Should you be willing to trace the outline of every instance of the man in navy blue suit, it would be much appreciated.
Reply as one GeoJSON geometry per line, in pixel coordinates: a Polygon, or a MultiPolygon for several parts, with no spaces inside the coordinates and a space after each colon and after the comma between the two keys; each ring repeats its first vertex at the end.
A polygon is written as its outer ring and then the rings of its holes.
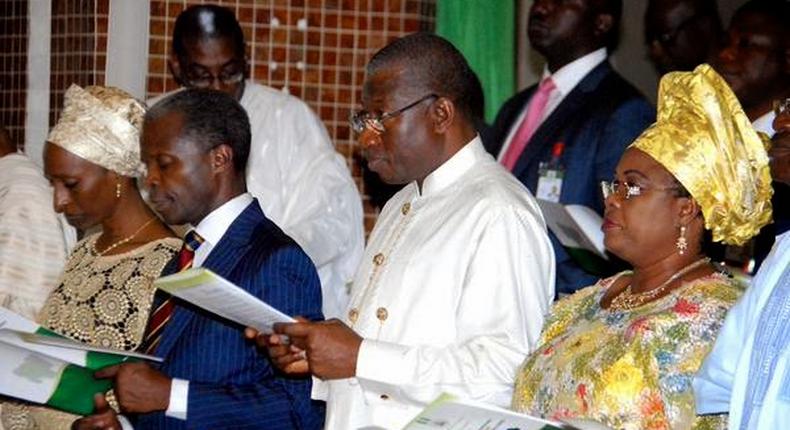
{"type": "MultiPolygon", "coordinates": [[[[245,111],[231,96],[217,91],[188,89],[168,97],[156,104],[146,115],[141,146],[141,156],[148,169],[146,180],[152,203],[168,224],[190,224],[194,227],[184,239],[191,247],[165,268],[164,274],[173,273],[183,266],[206,267],[287,314],[322,320],[320,285],[314,265],[296,243],[264,216],[257,201],[247,192],[244,177],[250,142],[250,125],[245,111]]],[[[320,429],[323,423],[323,405],[310,399],[311,381],[307,378],[287,378],[272,367],[268,357],[243,339],[240,327],[171,297],[157,297],[144,342],[146,350],[164,358],[164,363],[157,369],[142,363],[125,364],[101,370],[96,377],[113,378],[115,394],[122,412],[130,418],[138,429],[221,428],[320,429]]],[[[76,428],[121,428],[117,417],[99,395],[96,415],[78,421],[76,428]]]]}
{"type": "MultiPolygon", "coordinates": [[[[607,59],[607,47],[615,46],[623,0],[578,0],[574,1],[536,0],[530,10],[528,32],[531,46],[545,57],[546,65],[540,85],[535,85],[515,95],[502,106],[492,127],[484,137],[486,148],[539,198],[553,199],[564,204],[582,204],[602,214],[603,206],[599,186],[600,181],[611,179],[615,166],[624,150],[655,118],[654,110],[638,91],[613,70],[607,59]],[[551,180],[550,170],[561,170],[554,167],[540,171],[540,163],[553,161],[564,170],[561,186],[551,180]]],[[[568,293],[595,282],[597,277],[586,272],[572,260],[555,236],[551,235],[557,263],[556,290],[561,293],[568,293]]]]}

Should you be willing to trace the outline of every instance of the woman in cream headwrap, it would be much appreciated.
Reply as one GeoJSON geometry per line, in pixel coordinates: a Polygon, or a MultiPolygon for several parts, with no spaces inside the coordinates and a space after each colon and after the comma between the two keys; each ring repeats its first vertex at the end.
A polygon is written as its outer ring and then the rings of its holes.
{"type": "MultiPolygon", "coordinates": [[[[49,296],[39,316],[42,325],[68,337],[97,346],[128,350],[135,350],[141,342],[154,294],[152,283],[159,275],[164,266],[180,250],[181,242],[144,202],[134,180],[144,172],[139,153],[139,134],[145,108],[128,94],[116,88],[94,87],[81,88],[73,84],[66,93],[65,104],[60,119],[48,137],[44,152],[45,172],[54,189],[54,205],[57,212],[63,213],[71,224],[83,231],[99,225],[102,230],[85,238],[77,244],[69,257],[58,287],[49,296]]],[[[32,428],[50,429],[69,428],[77,417],[49,409],[24,405],[6,404],[2,410],[2,423],[5,429],[32,428]]]]}
{"type": "Polygon", "coordinates": [[[603,280],[555,304],[542,332],[542,345],[527,358],[517,378],[513,407],[519,411],[560,419],[589,419],[619,429],[719,428],[727,425],[722,418],[696,418],[690,380],[711,347],[726,313],[743,291],[732,279],[716,271],[702,251],[703,232],[708,229],[714,241],[741,245],[770,220],[770,177],[767,157],[762,143],[727,84],[706,64],[691,72],[666,74],[659,85],[658,120],[627,149],[617,167],[614,181],[602,184],[606,207],[603,227],[607,249],[632,265],[634,269],[603,280]]]}

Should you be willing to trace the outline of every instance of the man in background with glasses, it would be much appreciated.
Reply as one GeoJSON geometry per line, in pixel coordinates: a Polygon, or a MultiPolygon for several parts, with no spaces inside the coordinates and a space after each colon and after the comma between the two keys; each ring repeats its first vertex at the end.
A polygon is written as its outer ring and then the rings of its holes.
{"type": "Polygon", "coordinates": [[[329,317],[339,315],[345,308],[348,298],[348,286],[358,265],[364,246],[363,216],[360,196],[344,159],[334,149],[324,125],[304,102],[281,91],[246,80],[249,66],[245,56],[245,40],[239,24],[230,9],[214,5],[197,5],[185,9],[176,20],[173,32],[172,51],[169,65],[175,79],[185,87],[210,88],[230,94],[238,100],[249,116],[252,129],[252,142],[246,177],[248,191],[258,199],[265,214],[284,230],[305,250],[317,267],[322,285],[324,314],[329,317]]]}
{"type": "Polygon", "coordinates": [[[526,354],[535,348],[543,321],[554,295],[554,258],[544,221],[533,195],[486,152],[474,128],[474,89],[472,72],[461,53],[445,40],[432,34],[416,33],[396,40],[374,55],[369,64],[362,98],[363,110],[352,116],[351,123],[369,166],[385,183],[406,185],[387,202],[376,223],[353,285],[350,305],[342,320],[276,326],[275,331],[289,336],[292,346],[278,346],[279,335],[258,337],[259,345],[270,347],[271,357],[287,373],[311,372],[316,378],[312,396],[327,401],[326,429],[402,428],[424,407],[444,392],[505,407],[509,406],[516,369],[526,354]]]}

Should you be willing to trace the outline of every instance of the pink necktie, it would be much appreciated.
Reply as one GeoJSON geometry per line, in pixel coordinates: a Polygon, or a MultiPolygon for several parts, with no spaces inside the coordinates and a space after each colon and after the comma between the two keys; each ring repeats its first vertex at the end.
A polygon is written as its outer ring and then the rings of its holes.
{"type": "Polygon", "coordinates": [[[530,101],[526,115],[516,132],[504,156],[502,157],[501,162],[508,170],[512,171],[517,161],[534,133],[541,122],[551,93],[556,87],[552,79],[549,76],[540,83],[536,92],[530,101]]]}

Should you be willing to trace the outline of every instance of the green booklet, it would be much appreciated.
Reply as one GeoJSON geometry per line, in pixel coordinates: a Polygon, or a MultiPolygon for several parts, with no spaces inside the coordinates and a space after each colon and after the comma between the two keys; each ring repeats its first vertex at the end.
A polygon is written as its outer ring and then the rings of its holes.
{"type": "Polygon", "coordinates": [[[132,352],[95,347],[68,339],[44,328],[38,324],[0,306],[0,382],[0,394],[48,406],[80,415],[92,414],[94,408],[93,399],[94,394],[107,392],[111,387],[111,380],[93,378],[93,372],[106,366],[143,359],[157,361],[162,359],[132,352]]]}

